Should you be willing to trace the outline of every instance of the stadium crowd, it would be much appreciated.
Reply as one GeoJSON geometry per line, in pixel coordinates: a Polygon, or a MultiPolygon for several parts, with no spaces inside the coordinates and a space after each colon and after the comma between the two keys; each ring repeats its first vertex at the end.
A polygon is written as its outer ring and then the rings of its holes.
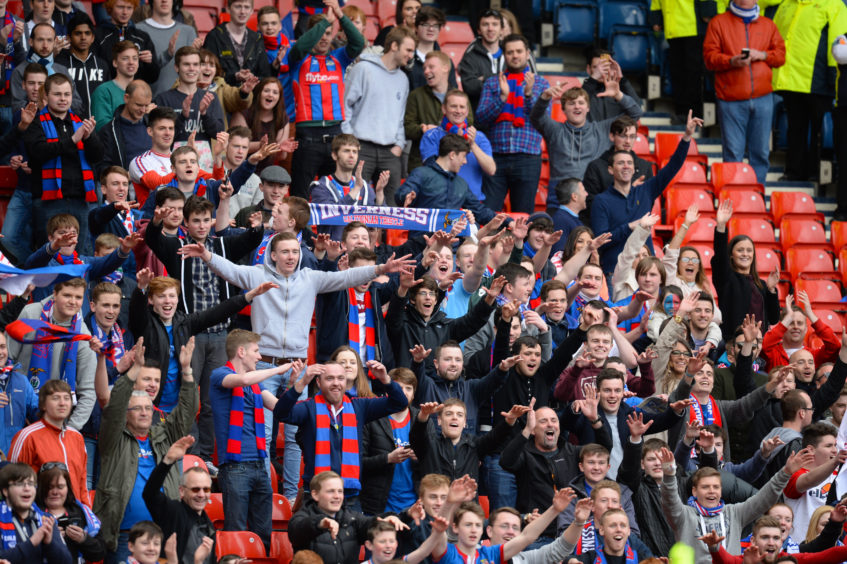
{"type": "Polygon", "coordinates": [[[10,297],[0,310],[0,452],[0,564],[246,562],[223,541],[228,532],[250,531],[275,561],[305,563],[476,563],[659,564],[678,542],[691,548],[695,564],[833,564],[846,561],[847,473],[847,334],[834,334],[803,290],[778,299],[779,268],[760,278],[753,239],[727,233],[734,206],[726,199],[716,209],[712,256],[683,243],[701,214],[693,205],[664,249],[654,247],[655,205],[683,165],[701,121],[705,68],[713,73],[725,162],[749,161],[761,183],[766,178],[775,90],[782,95],[789,118],[788,180],[807,179],[816,171],[816,128],[847,55],[847,7],[839,0],[782,0],[768,19],[755,0],[733,0],[716,10],[653,0],[654,24],[668,39],[680,140],[670,159],[656,167],[633,153],[643,103],[609,51],[589,52],[582,88],[549,83],[537,70],[531,45],[508,10],[479,9],[477,33],[457,67],[437,44],[445,13],[417,0],[397,0],[396,21],[368,45],[362,9],[333,0],[301,0],[296,28],[271,5],[255,11],[258,32],[248,28],[254,0],[228,0],[228,19],[202,38],[174,0],[94,2],[93,17],[71,0],[29,0],[23,21],[0,2],[3,81],[0,86],[0,147],[20,179],[3,221],[0,285],[10,297]],[[551,164],[546,213],[535,211],[544,144],[551,164]],[[278,531],[274,503],[294,509],[278,531]],[[212,496],[220,494],[221,520],[210,517],[212,496]],[[567,122],[552,118],[559,104],[567,122]]]}

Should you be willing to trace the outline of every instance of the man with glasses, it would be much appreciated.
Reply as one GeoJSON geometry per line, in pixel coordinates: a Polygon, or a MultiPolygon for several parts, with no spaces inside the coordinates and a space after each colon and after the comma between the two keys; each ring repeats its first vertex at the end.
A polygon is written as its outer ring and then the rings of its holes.
{"type": "Polygon", "coordinates": [[[4,531],[0,540],[0,559],[14,563],[47,562],[54,564],[72,564],[72,558],[52,517],[33,509],[36,491],[36,472],[26,464],[17,463],[7,465],[0,470],[0,490],[4,499],[0,503],[0,525],[4,531]]]}
{"type": "MultiPolygon", "coordinates": [[[[415,34],[417,38],[416,52],[411,62],[405,69],[409,80],[409,91],[413,90],[426,84],[426,80],[424,76],[424,63],[429,52],[441,50],[437,40],[441,30],[447,22],[444,12],[437,8],[428,5],[420,8],[415,17],[415,34]]],[[[453,89],[458,87],[454,65],[451,60],[448,81],[449,88],[453,89]]]]}
{"type": "Polygon", "coordinates": [[[68,485],[72,490],[76,498],[85,503],[89,498],[87,483],[87,456],[84,439],[81,433],[67,425],[66,421],[71,412],[73,402],[69,383],[56,379],[44,383],[39,390],[39,410],[43,414],[40,420],[24,428],[13,437],[9,457],[9,461],[29,464],[36,471],[52,461],[61,461],[68,471],[71,479],[68,485]]]}
{"type": "Polygon", "coordinates": [[[142,495],[148,510],[154,522],[162,528],[165,540],[175,533],[177,541],[176,552],[179,562],[191,561],[197,564],[214,564],[214,550],[215,528],[205,509],[209,502],[212,482],[208,470],[202,466],[193,466],[185,468],[179,488],[180,500],[170,499],[162,490],[166,478],[174,465],[180,462],[194,442],[194,437],[186,436],[175,441],[149,477],[142,495]],[[199,550],[205,551],[206,559],[198,560],[195,556],[199,550]]]}
{"type": "MultiPolygon", "coordinates": [[[[141,495],[158,462],[163,459],[174,442],[189,432],[199,407],[199,398],[191,367],[194,344],[193,336],[179,352],[179,362],[182,368],[178,402],[163,424],[153,426],[153,403],[147,391],[135,390],[135,383],[143,367],[154,367],[155,359],[145,359],[143,354],[144,338],[139,339],[134,350],[135,362],[128,372],[118,378],[112,390],[109,403],[103,410],[99,441],[101,452],[101,473],[93,510],[102,520],[101,535],[109,551],[106,564],[124,562],[129,554],[128,546],[129,530],[138,521],[153,519],[141,495]]],[[[171,468],[164,478],[164,493],[171,499],[179,498],[180,468],[171,468]]]]}
{"type": "MultiPolygon", "coordinates": [[[[633,149],[637,136],[637,121],[628,116],[622,116],[613,121],[610,127],[609,136],[612,146],[595,159],[589,162],[584,174],[583,183],[588,194],[585,210],[579,214],[584,223],[589,224],[591,204],[595,196],[606,190],[614,181],[608,165],[610,157],[617,151],[628,151],[632,154],[635,169],[633,178],[645,180],[653,177],[653,171],[652,164],[638,157],[633,149]]],[[[565,205],[568,201],[560,201],[559,205],[565,205]]]]}

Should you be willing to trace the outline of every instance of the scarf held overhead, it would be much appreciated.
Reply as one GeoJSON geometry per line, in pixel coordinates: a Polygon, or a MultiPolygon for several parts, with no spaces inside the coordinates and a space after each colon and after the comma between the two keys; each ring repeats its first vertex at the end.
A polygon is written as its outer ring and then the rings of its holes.
{"type": "MultiPolygon", "coordinates": [[[[377,227],[387,229],[392,229],[435,232],[439,230],[450,231],[455,221],[459,220],[465,213],[461,210],[393,207],[377,206],[359,206],[339,204],[318,204],[310,203],[310,225],[344,226],[353,221],[360,221],[369,227],[377,227]]],[[[467,226],[458,236],[469,236],[471,227],[467,226]]]]}

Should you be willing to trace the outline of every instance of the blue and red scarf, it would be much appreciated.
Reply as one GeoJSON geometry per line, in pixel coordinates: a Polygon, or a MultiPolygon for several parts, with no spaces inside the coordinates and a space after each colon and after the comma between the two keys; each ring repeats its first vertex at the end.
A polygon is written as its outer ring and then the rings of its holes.
{"type": "MultiPolygon", "coordinates": [[[[627,540],[624,551],[624,553],[626,564],[637,564],[638,560],[637,556],[635,552],[632,548],[628,540],[627,540]]],[[[606,556],[603,550],[596,550],[596,556],[594,564],[607,564],[606,556]]]]}
{"type": "MultiPolygon", "coordinates": [[[[51,378],[53,345],[56,340],[50,331],[39,328],[36,333],[33,343],[29,372],[30,381],[36,391],[47,381],[51,378]]],[[[62,353],[58,378],[66,382],[74,393],[77,377],[78,340],[82,339],[65,341],[62,353]]],[[[54,303],[52,298],[43,304],[40,321],[51,324],[52,311],[54,303]]],[[[70,325],[70,331],[77,336],[81,336],[82,319],[79,312],[72,319],[70,325]]]]}
{"type": "Polygon", "coordinates": [[[315,463],[314,474],[331,470],[331,452],[330,425],[341,434],[341,442],[342,446],[340,474],[344,482],[345,489],[361,490],[357,418],[350,399],[344,394],[342,407],[340,428],[336,419],[334,419],[323,395],[319,393],[314,397],[316,416],[315,463]]]}
{"type": "MultiPolygon", "coordinates": [[[[689,423],[697,422],[702,426],[714,424],[722,427],[722,422],[720,412],[715,399],[710,394],[708,403],[702,406],[697,399],[692,395],[690,395],[691,405],[689,412],[689,423]]],[[[693,459],[696,455],[696,450],[692,446],[691,455],[693,459]]]]}
{"type": "Polygon", "coordinates": [[[699,503],[693,495],[688,498],[687,504],[695,509],[701,517],[715,517],[720,515],[723,510],[725,505],[722,499],[718,506],[711,508],[706,508],[699,503]]]}
{"type": "MultiPolygon", "coordinates": [[[[244,420],[245,396],[244,387],[236,387],[231,390],[231,399],[228,436],[227,441],[226,462],[239,462],[242,458],[242,435],[244,420]]],[[[257,449],[261,458],[267,457],[265,433],[264,413],[261,389],[258,384],[253,384],[250,388],[253,394],[254,423],[257,449]]],[[[228,361],[224,366],[236,373],[235,367],[228,361]]]]}
{"type": "MultiPolygon", "coordinates": [[[[16,533],[16,528],[13,520],[14,514],[12,508],[8,505],[6,501],[0,501],[0,545],[3,551],[11,550],[16,547],[18,541],[16,533]]],[[[45,515],[37,505],[33,504],[30,510],[33,512],[38,527],[42,526],[42,517],[45,515]]]]}
{"type": "Polygon", "coordinates": [[[593,519],[590,519],[584,524],[578,541],[573,554],[581,555],[591,550],[595,550],[599,553],[601,549],[598,545],[596,531],[593,519]]]}
{"type": "MultiPolygon", "coordinates": [[[[63,199],[62,186],[62,164],[61,157],[57,157],[46,162],[42,168],[42,200],[58,200],[63,199]]],[[[85,201],[91,203],[97,202],[97,196],[95,187],[93,171],[89,165],[85,156],[84,144],[81,139],[76,145],[79,157],[85,191],[85,201]]],[[[59,143],[58,134],[52,117],[46,106],[39,114],[39,120],[48,143],[59,143]]],[[[82,125],[82,120],[70,110],[68,113],[75,133],[82,125]]]]}
{"type": "Polygon", "coordinates": [[[358,301],[354,288],[348,288],[349,305],[348,312],[348,325],[349,345],[360,357],[363,364],[370,360],[376,360],[375,349],[375,320],[376,318],[370,292],[366,291],[362,302],[358,301]],[[359,326],[360,312],[364,308],[365,318],[365,351],[360,350],[360,324],[359,326]]]}
{"type": "MultiPolygon", "coordinates": [[[[200,197],[205,197],[207,189],[207,183],[205,178],[198,176],[196,182],[195,180],[194,195],[200,197]]],[[[179,185],[178,180],[175,175],[165,186],[170,186],[179,189],[179,185]]]]}
{"type": "Polygon", "coordinates": [[[12,30],[8,36],[2,64],[3,73],[2,82],[0,86],[0,96],[10,91],[10,82],[14,67],[14,33],[15,17],[6,9],[3,18],[2,23],[0,23],[0,28],[12,25],[12,30]]]}
{"type": "Polygon", "coordinates": [[[448,120],[448,119],[445,115],[441,122],[440,127],[445,130],[449,134],[456,134],[461,136],[467,139],[468,135],[468,124],[466,120],[463,121],[462,124],[454,124],[448,120]]]}
{"type": "MultiPolygon", "coordinates": [[[[279,53],[279,49],[284,46],[287,51],[290,47],[290,41],[281,31],[275,36],[270,36],[262,35],[265,50],[268,58],[268,62],[271,63],[276,59],[279,53]]],[[[289,72],[289,65],[284,62],[287,60],[283,55],[283,59],[280,63],[279,72],[280,75],[289,72]]]]}
{"type": "Polygon", "coordinates": [[[71,256],[64,256],[59,253],[55,254],[55,260],[61,265],[75,264],[76,265],[85,264],[79,257],[78,251],[74,251],[71,256]]]}
{"type": "MultiPolygon", "coordinates": [[[[335,191],[340,201],[343,197],[348,195],[351,190],[355,187],[355,178],[353,175],[348,183],[342,183],[336,179],[333,175],[328,175],[329,184],[335,191]]],[[[365,192],[362,189],[360,196],[365,192]]]]}
{"type": "Polygon", "coordinates": [[[526,70],[520,73],[507,73],[506,76],[509,88],[509,92],[500,115],[497,117],[496,122],[511,122],[514,127],[518,128],[526,125],[524,110],[524,95],[523,86],[526,70]]]}
{"type": "Polygon", "coordinates": [[[125,354],[124,334],[122,330],[116,323],[111,329],[108,336],[103,330],[96,321],[92,319],[91,325],[93,334],[103,345],[102,351],[108,361],[115,367],[125,354]]]}

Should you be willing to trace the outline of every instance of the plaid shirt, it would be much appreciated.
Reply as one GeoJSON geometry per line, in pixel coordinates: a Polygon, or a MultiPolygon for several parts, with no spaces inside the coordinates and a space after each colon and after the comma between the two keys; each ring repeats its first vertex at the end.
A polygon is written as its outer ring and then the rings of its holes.
{"type": "Polygon", "coordinates": [[[483,85],[480,102],[474,116],[477,126],[485,131],[491,143],[493,153],[502,153],[513,154],[518,153],[541,154],[542,136],[530,123],[529,117],[532,107],[542,93],[549,88],[549,83],[541,76],[536,74],[531,100],[525,99],[524,112],[526,119],[526,125],[521,128],[513,127],[512,123],[507,121],[495,122],[505,104],[500,98],[499,76],[495,75],[486,79],[483,85]]]}
{"type": "MultiPolygon", "coordinates": [[[[220,278],[212,271],[207,263],[201,259],[196,257],[188,260],[192,260],[193,303],[194,305],[194,311],[202,311],[211,308],[220,304],[220,278]]],[[[229,323],[225,321],[211,327],[203,332],[208,333],[217,333],[226,330],[229,323]]],[[[211,238],[206,238],[204,246],[214,254],[214,250],[211,238]]]]}

